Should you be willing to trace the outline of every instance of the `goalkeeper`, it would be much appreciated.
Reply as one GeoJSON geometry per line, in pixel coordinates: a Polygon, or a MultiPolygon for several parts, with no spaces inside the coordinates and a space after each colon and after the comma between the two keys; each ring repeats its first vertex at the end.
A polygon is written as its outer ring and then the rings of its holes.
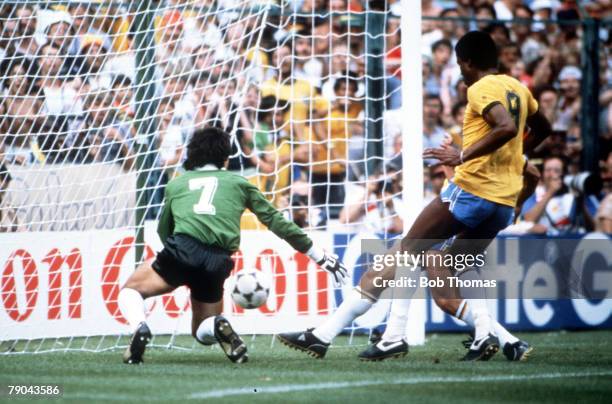
{"type": "Polygon", "coordinates": [[[124,356],[124,362],[134,364],[142,362],[143,353],[152,336],[151,332],[145,321],[144,299],[170,292],[185,284],[191,289],[192,334],[198,342],[207,345],[218,342],[231,361],[241,363],[248,359],[246,346],[240,337],[235,333],[227,319],[220,315],[222,308],[223,284],[234,266],[231,254],[238,249],[240,242],[240,219],[245,209],[249,209],[274,233],[285,240],[295,249],[307,255],[323,268],[331,273],[337,282],[343,281],[346,276],[346,268],[336,257],[313,245],[312,241],[298,226],[284,218],[254,185],[241,176],[225,170],[231,150],[229,134],[218,128],[204,128],[194,133],[187,147],[187,158],[183,165],[187,172],[168,183],[165,192],[165,200],[157,232],[165,246],[153,261],[143,263],[130,277],[119,293],[118,303],[122,314],[127,320],[134,332],[124,356]]]}

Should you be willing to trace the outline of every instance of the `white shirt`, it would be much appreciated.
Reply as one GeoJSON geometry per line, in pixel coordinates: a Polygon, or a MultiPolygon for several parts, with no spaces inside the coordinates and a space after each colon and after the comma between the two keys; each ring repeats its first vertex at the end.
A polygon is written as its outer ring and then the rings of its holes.
{"type": "MultiPolygon", "coordinates": [[[[431,134],[428,135],[424,133],[423,136],[423,149],[432,148],[439,148],[443,143],[446,136],[447,136],[447,132],[440,126],[436,126],[431,134]]],[[[429,165],[437,164],[438,160],[436,159],[428,159],[424,161],[429,165]]]]}
{"type": "Polygon", "coordinates": [[[213,48],[223,43],[223,36],[221,31],[213,22],[206,22],[205,32],[201,31],[198,22],[195,18],[186,18],[184,25],[184,46],[192,50],[201,45],[205,45],[213,48]]]}
{"type": "Polygon", "coordinates": [[[159,148],[159,154],[162,161],[164,163],[169,160],[175,158],[176,150],[183,145],[184,141],[182,131],[180,126],[176,125],[169,125],[164,134],[161,142],[159,148]]]}
{"type": "Polygon", "coordinates": [[[501,0],[497,0],[494,4],[494,8],[496,13],[496,18],[500,20],[512,20],[514,16],[513,17],[513,13],[501,0]]]}
{"type": "Polygon", "coordinates": [[[302,79],[308,81],[313,87],[320,88],[322,80],[323,64],[320,60],[314,57],[305,62],[303,70],[296,70],[295,74],[298,79],[302,79]]]}
{"type": "MultiPolygon", "coordinates": [[[[323,83],[321,92],[324,97],[330,102],[334,102],[336,98],[334,87],[336,80],[343,77],[341,73],[337,73],[330,76],[328,80],[323,83]]],[[[365,93],[365,86],[361,79],[358,83],[358,88],[355,97],[358,98],[363,97],[365,93]]]]}
{"type": "MultiPolygon", "coordinates": [[[[572,225],[571,218],[575,197],[570,193],[566,193],[561,195],[552,197],[547,204],[544,212],[538,221],[539,224],[546,226],[548,230],[548,234],[556,234],[561,231],[566,230],[572,225]]],[[[535,193],[536,204],[543,198],[546,191],[543,186],[537,186],[535,193]]]]}
{"type": "Polygon", "coordinates": [[[47,115],[55,115],[78,114],[82,113],[82,104],[76,91],[71,87],[67,85],[63,85],[61,88],[53,87],[44,87],[43,92],[45,97],[43,107],[43,109],[47,115]]]}
{"type": "Polygon", "coordinates": [[[397,136],[401,135],[403,122],[402,113],[402,109],[397,109],[393,110],[385,110],[383,113],[383,120],[384,148],[385,158],[391,158],[395,156],[394,147],[395,140],[397,136]]]}
{"type": "Polygon", "coordinates": [[[118,74],[122,74],[126,76],[134,83],[136,78],[136,68],[135,55],[130,52],[125,52],[118,55],[112,58],[107,60],[102,69],[102,71],[110,76],[114,76],[118,74]]]}
{"type": "Polygon", "coordinates": [[[365,187],[353,184],[354,185],[347,185],[344,205],[345,207],[358,205],[362,205],[366,208],[364,214],[359,218],[350,224],[355,227],[357,232],[362,231],[376,233],[386,233],[389,228],[393,223],[393,219],[397,215],[401,216],[403,212],[403,208],[401,200],[397,197],[392,197],[392,208],[388,208],[387,206],[383,206],[383,202],[377,199],[378,197],[374,195],[369,195],[366,200],[366,191],[365,187]]]}

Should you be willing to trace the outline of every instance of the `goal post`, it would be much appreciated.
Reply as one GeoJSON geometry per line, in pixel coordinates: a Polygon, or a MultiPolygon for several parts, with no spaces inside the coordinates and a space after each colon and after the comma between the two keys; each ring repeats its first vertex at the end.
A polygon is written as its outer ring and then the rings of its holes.
{"type": "Polygon", "coordinates": [[[152,6],[153,0],[142,0],[137,2],[133,23],[136,28],[134,36],[135,60],[136,71],[135,78],[135,127],[136,131],[135,140],[137,152],[136,168],[138,173],[136,188],[136,207],[135,268],[143,261],[145,240],[144,231],[144,224],[147,207],[147,182],[149,171],[153,165],[151,157],[151,150],[155,150],[154,139],[157,122],[156,114],[155,87],[155,55],[154,48],[146,44],[154,43],[154,24],[155,10],[152,6]]]}
{"type": "MultiPolygon", "coordinates": [[[[401,15],[386,1],[332,1],[317,10],[318,1],[288,2],[239,0],[125,1],[25,1],[0,5],[2,35],[0,133],[0,350],[10,352],[81,349],[96,351],[124,346],[128,329],[116,303],[119,289],[137,263],[153,257],[163,246],[155,230],[166,183],[182,173],[186,146],[194,130],[208,126],[221,126],[232,135],[233,153],[228,167],[258,186],[276,207],[306,231],[321,246],[340,255],[349,268],[355,284],[365,269],[359,240],[366,238],[392,238],[406,231],[422,207],[422,179],[421,123],[420,5],[410,0],[401,1],[401,15]],[[13,341],[27,341],[18,350],[13,341]]],[[[235,271],[251,267],[270,273],[274,280],[270,299],[261,309],[245,311],[233,305],[226,290],[223,310],[242,334],[270,334],[322,323],[336,308],[353,285],[337,289],[323,271],[265,229],[248,211],[242,218],[242,244],[235,256],[235,271]]],[[[172,347],[175,336],[190,333],[189,291],[181,287],[173,293],[147,300],[148,321],[154,333],[169,335],[172,347]]],[[[384,325],[390,302],[385,300],[346,329],[350,333],[367,333],[384,325]]],[[[424,342],[424,302],[414,301],[407,330],[412,345],[424,342]]]]}
{"type": "MultiPolygon", "coordinates": [[[[403,177],[404,187],[403,199],[407,210],[404,222],[404,231],[406,233],[424,206],[423,173],[422,142],[423,124],[422,118],[423,110],[422,64],[421,45],[421,3],[408,0],[401,0],[401,36],[402,49],[401,62],[403,79],[401,88],[402,94],[402,117],[411,117],[404,120],[402,130],[403,177]]],[[[406,333],[409,345],[422,345],[425,341],[425,328],[426,308],[424,298],[413,299],[410,304],[408,322],[406,333]]]]}

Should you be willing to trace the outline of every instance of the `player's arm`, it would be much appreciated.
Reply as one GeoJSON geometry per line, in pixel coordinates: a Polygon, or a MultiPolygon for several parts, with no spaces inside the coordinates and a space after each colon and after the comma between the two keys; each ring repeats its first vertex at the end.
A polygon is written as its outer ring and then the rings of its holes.
{"type": "Polygon", "coordinates": [[[515,220],[519,218],[523,206],[525,202],[535,191],[540,179],[540,173],[538,169],[534,166],[528,162],[526,162],[523,172],[523,186],[521,190],[517,199],[517,203],[515,209],[515,220]]]}
{"type": "MultiPolygon", "coordinates": [[[[539,109],[539,106],[530,91],[526,90],[528,114],[526,122],[526,134],[523,138],[523,152],[526,157],[532,153],[552,132],[552,128],[549,121],[539,109]]],[[[540,179],[540,171],[526,160],[523,172],[523,187],[520,191],[515,209],[515,218],[518,218],[525,202],[534,192],[540,179]]],[[[538,218],[542,214],[543,210],[537,213],[538,218]]],[[[528,215],[533,218],[535,215],[528,215]]]]}
{"type": "Polygon", "coordinates": [[[530,129],[528,135],[524,138],[523,147],[524,154],[529,155],[552,133],[552,127],[548,119],[544,116],[542,112],[538,110],[534,114],[529,116],[526,121],[527,125],[530,129]]]}
{"type": "Polygon", "coordinates": [[[439,148],[429,148],[424,150],[423,158],[428,159],[439,159],[441,164],[452,166],[457,166],[473,159],[492,153],[500,148],[517,135],[518,130],[510,114],[501,103],[495,102],[485,109],[482,116],[492,129],[489,132],[474,144],[464,150],[460,151],[449,145],[444,144],[439,148]]]}
{"type": "Polygon", "coordinates": [[[342,282],[347,276],[346,268],[342,262],[336,256],[326,253],[322,248],[315,246],[310,238],[303,230],[294,223],[286,219],[265,197],[257,187],[245,181],[245,188],[247,195],[247,206],[268,229],[278,236],[286,241],[295,249],[300,252],[305,254],[324,269],[332,274],[337,282],[342,282]]]}

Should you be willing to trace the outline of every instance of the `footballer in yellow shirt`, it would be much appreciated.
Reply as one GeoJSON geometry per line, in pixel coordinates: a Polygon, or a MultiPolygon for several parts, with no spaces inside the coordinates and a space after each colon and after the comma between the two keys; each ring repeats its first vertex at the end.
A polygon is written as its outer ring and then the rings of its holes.
{"type": "MultiPolygon", "coordinates": [[[[462,189],[486,200],[509,206],[515,206],[516,199],[522,187],[522,176],[524,164],[522,136],[516,135],[494,152],[466,161],[455,169],[454,183],[462,189]]],[[[508,113],[512,119],[518,135],[524,133],[527,117],[534,114],[538,109],[538,105],[529,90],[514,78],[504,75],[497,75],[491,74],[482,78],[468,88],[468,102],[465,114],[463,128],[463,149],[468,149],[486,136],[491,131],[491,127],[484,117],[494,106],[502,106],[508,113]]]]}
{"type": "MultiPolygon", "coordinates": [[[[525,87],[510,77],[498,75],[497,47],[489,34],[472,30],[457,42],[455,49],[458,63],[467,86],[469,103],[465,113],[463,149],[460,151],[445,143],[439,148],[423,150],[423,158],[436,159],[442,164],[454,167],[456,174],[442,194],[425,207],[399,245],[392,248],[388,253],[426,254],[427,263],[431,256],[446,255],[481,255],[497,233],[511,223],[514,207],[523,187],[523,130],[527,124],[533,133],[528,138],[527,150],[550,133],[550,125],[525,87]]],[[[509,333],[493,321],[486,306],[479,300],[463,300],[458,289],[446,284],[446,287],[430,287],[430,292],[441,309],[473,327],[474,337],[464,361],[489,360],[502,347],[508,360],[522,360],[532,350],[528,344],[513,337],[509,339],[509,333]]],[[[316,357],[323,357],[332,339],[357,317],[366,312],[386,288],[386,281],[395,279],[395,264],[391,263],[380,269],[366,271],[361,278],[354,294],[346,298],[331,317],[316,328],[301,332],[279,334],[279,339],[285,344],[307,352],[316,357]]],[[[383,336],[380,342],[374,343],[358,356],[363,360],[378,360],[406,355],[408,349],[402,335],[383,336]]],[[[445,264],[426,266],[429,279],[446,279],[459,269],[445,264]]]]}

